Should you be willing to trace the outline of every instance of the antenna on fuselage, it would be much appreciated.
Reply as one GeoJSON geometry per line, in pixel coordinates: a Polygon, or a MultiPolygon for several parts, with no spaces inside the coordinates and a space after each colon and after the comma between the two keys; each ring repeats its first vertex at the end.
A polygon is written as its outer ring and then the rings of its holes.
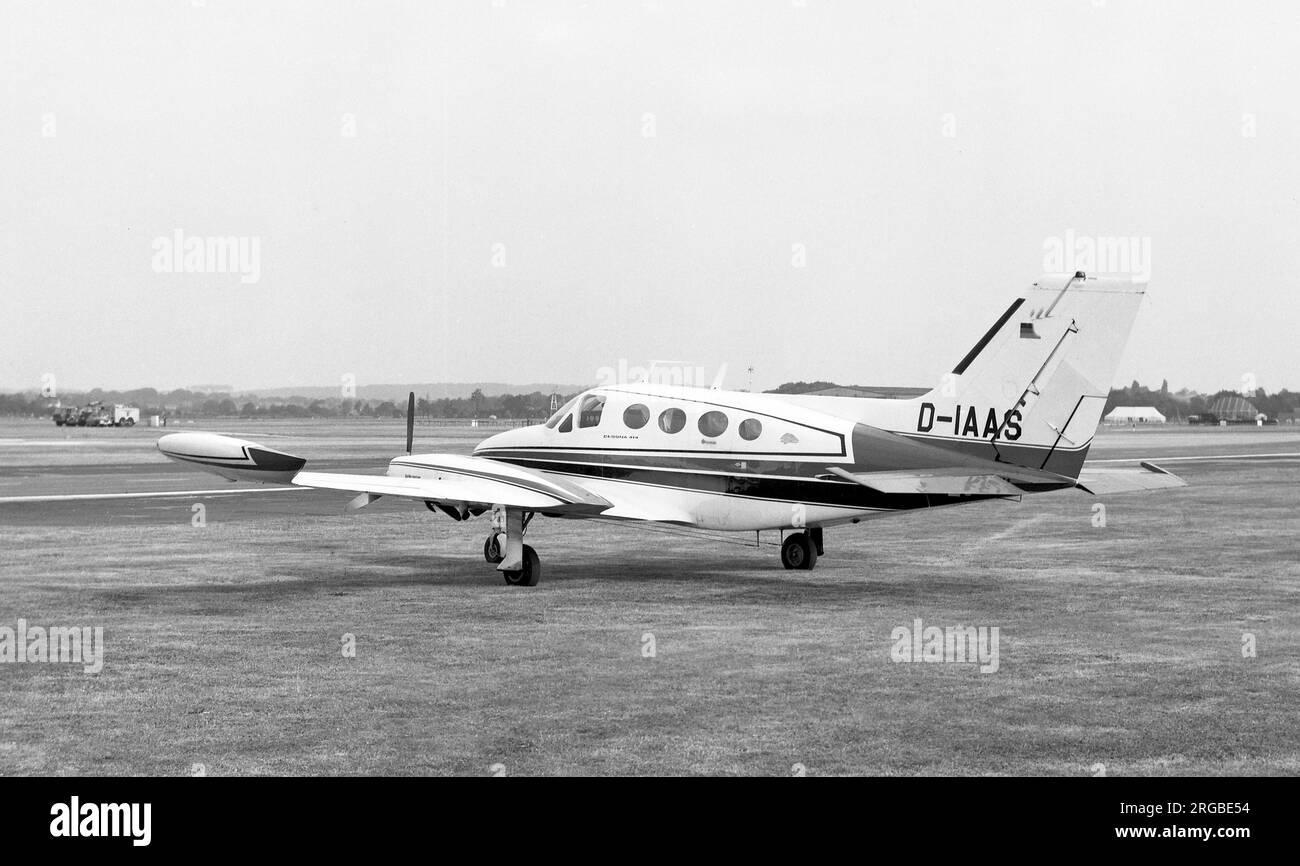
{"type": "Polygon", "coordinates": [[[406,452],[408,455],[412,454],[416,401],[415,393],[411,391],[408,397],[408,401],[406,417],[406,452]]]}

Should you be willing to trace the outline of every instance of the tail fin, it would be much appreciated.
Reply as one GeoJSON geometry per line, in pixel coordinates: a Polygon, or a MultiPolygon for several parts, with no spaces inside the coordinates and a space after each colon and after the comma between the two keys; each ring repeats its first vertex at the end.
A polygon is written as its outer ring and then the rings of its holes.
{"type": "Polygon", "coordinates": [[[916,431],[950,441],[942,443],[1022,466],[1040,468],[1076,479],[1100,418],[1146,287],[1129,279],[1090,279],[1080,272],[1074,276],[1042,277],[1023,298],[1018,299],[961,361],[942,385],[923,397],[916,431]]]}

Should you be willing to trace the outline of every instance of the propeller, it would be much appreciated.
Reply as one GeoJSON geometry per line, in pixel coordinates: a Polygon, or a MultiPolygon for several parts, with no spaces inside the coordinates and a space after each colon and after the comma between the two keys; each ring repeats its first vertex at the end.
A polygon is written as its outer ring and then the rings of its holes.
{"type": "Polygon", "coordinates": [[[412,455],[416,402],[416,397],[413,391],[409,393],[406,417],[406,454],[412,455]]]}

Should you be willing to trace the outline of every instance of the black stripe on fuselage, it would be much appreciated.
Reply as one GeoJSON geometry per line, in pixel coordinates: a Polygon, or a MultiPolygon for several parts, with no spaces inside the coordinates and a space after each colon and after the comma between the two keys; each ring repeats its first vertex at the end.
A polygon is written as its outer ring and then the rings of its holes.
{"type": "MultiPolygon", "coordinates": [[[[559,464],[592,463],[603,465],[621,465],[637,468],[702,472],[718,474],[809,477],[826,473],[828,465],[851,465],[843,459],[794,460],[785,455],[786,459],[754,459],[755,455],[734,453],[723,455],[711,451],[707,457],[690,452],[656,452],[630,453],[617,449],[592,449],[564,452],[531,446],[527,447],[480,449],[474,455],[511,463],[521,459],[559,464]]],[[[835,455],[805,455],[813,457],[823,457],[835,455]]]]}
{"type": "MultiPolygon", "coordinates": [[[[559,450],[533,446],[478,449],[474,455],[508,462],[520,460],[545,462],[544,468],[573,463],[626,466],[632,468],[707,473],[734,476],[790,477],[807,479],[826,474],[829,466],[838,466],[852,472],[903,471],[924,466],[908,463],[909,452],[899,453],[876,447],[871,439],[854,440],[855,462],[839,460],[793,459],[796,455],[780,455],[786,459],[761,459],[766,456],[740,452],[725,454],[711,453],[706,457],[690,452],[653,452],[629,453],[625,450],[596,448],[559,450]]],[[[1026,468],[1042,468],[1075,478],[1085,459],[1089,443],[1070,450],[1040,445],[1018,444],[998,441],[1005,463],[1026,468]]],[[[991,440],[960,439],[901,433],[905,439],[938,446],[951,453],[955,463],[967,455],[997,461],[998,455],[991,440]]],[[[940,458],[931,457],[931,466],[951,465],[940,458]]],[[[881,444],[888,446],[890,440],[884,439],[881,444]]]]}
{"type": "Polygon", "coordinates": [[[509,457],[492,454],[484,456],[517,466],[581,478],[593,478],[693,492],[761,500],[787,502],[865,510],[909,510],[999,497],[981,495],[957,496],[914,494],[884,494],[851,482],[798,478],[745,475],[701,471],[687,472],[651,466],[634,466],[557,460],[551,455],[540,459],[517,455],[509,457]]]}

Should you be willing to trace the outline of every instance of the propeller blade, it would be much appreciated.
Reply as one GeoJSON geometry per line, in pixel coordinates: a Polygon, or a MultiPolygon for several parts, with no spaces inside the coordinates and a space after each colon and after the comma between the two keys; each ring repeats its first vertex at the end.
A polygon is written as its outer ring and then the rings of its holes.
{"type": "Polygon", "coordinates": [[[412,454],[416,403],[416,397],[413,391],[409,393],[408,400],[406,423],[406,452],[408,455],[412,454]]]}

